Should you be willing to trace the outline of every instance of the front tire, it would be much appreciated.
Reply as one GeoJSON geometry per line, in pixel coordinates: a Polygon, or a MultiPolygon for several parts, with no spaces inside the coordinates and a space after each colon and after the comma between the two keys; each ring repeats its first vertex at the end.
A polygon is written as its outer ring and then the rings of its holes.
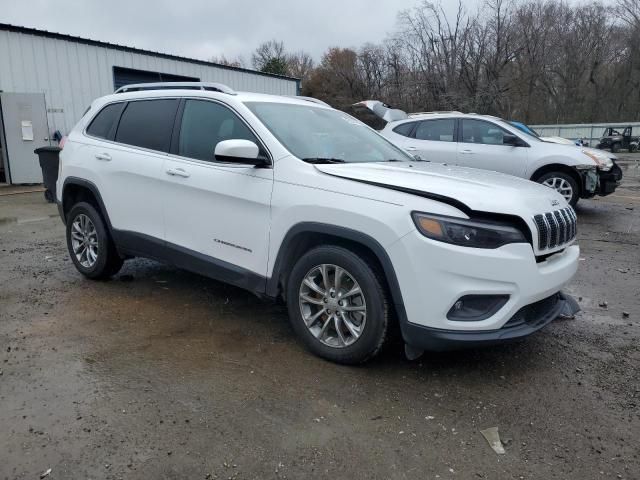
{"type": "Polygon", "coordinates": [[[313,249],[302,256],[293,267],[287,283],[287,300],[289,316],[293,329],[310,351],[323,358],[340,364],[360,364],[373,358],[381,349],[386,339],[389,320],[389,309],[387,295],[381,274],[372,269],[363,258],[350,250],[336,246],[322,246],[313,249]]]}
{"type": "Polygon", "coordinates": [[[99,213],[90,203],[80,202],[73,206],[67,217],[66,228],[68,252],[77,270],[86,277],[92,279],[106,279],[117,273],[122,266],[123,260],[118,254],[114,245],[107,231],[104,221],[99,213]]]}
{"type": "Polygon", "coordinates": [[[544,174],[537,179],[537,182],[550,188],[554,189],[563,196],[572,207],[576,206],[579,200],[579,193],[580,193],[578,184],[574,178],[569,174],[562,172],[550,172],[544,174]]]}

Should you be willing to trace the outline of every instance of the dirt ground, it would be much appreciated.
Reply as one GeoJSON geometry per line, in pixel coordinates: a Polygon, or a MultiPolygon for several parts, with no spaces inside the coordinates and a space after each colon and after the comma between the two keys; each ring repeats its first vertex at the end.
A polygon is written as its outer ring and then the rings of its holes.
{"type": "Polygon", "coordinates": [[[53,206],[45,204],[41,192],[10,195],[8,187],[0,190],[0,479],[36,479],[51,468],[48,479],[305,479],[309,478],[354,479],[639,479],[640,469],[640,155],[624,157],[625,182],[613,196],[580,202],[578,207],[581,260],[578,275],[568,288],[584,310],[573,320],[559,320],[524,342],[481,350],[426,355],[416,362],[407,362],[399,349],[390,350],[366,366],[355,368],[332,365],[305,352],[292,333],[283,307],[262,301],[241,290],[150,261],[133,260],[110,282],[84,280],[67,257],[63,226],[53,206]],[[496,455],[478,431],[498,426],[507,454],[496,455]]]}

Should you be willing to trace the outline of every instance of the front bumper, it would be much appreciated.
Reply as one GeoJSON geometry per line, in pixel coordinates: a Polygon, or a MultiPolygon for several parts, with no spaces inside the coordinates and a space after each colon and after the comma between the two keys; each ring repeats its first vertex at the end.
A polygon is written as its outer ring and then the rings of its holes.
{"type": "MultiPolygon", "coordinates": [[[[556,294],[572,279],[577,269],[579,257],[579,246],[572,245],[557,253],[552,254],[543,261],[537,262],[530,245],[525,243],[509,244],[496,249],[480,249],[463,247],[430,240],[415,230],[387,248],[397,277],[402,299],[400,322],[404,340],[408,345],[421,344],[423,336],[420,332],[428,331],[434,337],[456,333],[470,335],[459,337],[473,340],[474,336],[486,332],[490,336],[504,327],[522,308],[556,294]],[[447,319],[447,314],[455,303],[464,295],[509,295],[508,301],[490,317],[474,321],[459,321],[447,319]]],[[[529,327],[523,326],[519,336],[526,335],[529,327]]]]}
{"type": "Polygon", "coordinates": [[[599,179],[599,183],[597,193],[601,196],[605,196],[613,193],[620,184],[623,176],[621,168],[614,162],[614,164],[610,170],[605,172],[600,170],[598,173],[599,179]]]}
{"type": "Polygon", "coordinates": [[[406,343],[416,350],[443,351],[470,348],[484,347],[517,340],[533,334],[547,325],[561,315],[572,316],[580,310],[574,299],[562,292],[558,292],[544,299],[521,308],[501,329],[486,331],[463,331],[436,329],[408,323],[403,326],[402,331],[406,343]]]}

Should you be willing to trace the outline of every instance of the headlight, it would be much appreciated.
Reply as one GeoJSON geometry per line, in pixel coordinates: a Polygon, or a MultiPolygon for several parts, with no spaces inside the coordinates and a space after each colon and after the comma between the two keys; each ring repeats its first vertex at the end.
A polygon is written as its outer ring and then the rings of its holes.
{"type": "Polygon", "coordinates": [[[586,155],[594,161],[600,170],[607,171],[611,169],[613,165],[613,161],[609,157],[602,153],[593,150],[589,150],[583,149],[582,153],[586,155]]]}
{"type": "Polygon", "coordinates": [[[412,215],[415,225],[422,234],[431,239],[457,245],[476,248],[494,249],[509,243],[526,243],[527,241],[523,233],[518,229],[514,227],[486,221],[467,220],[458,218],[417,212],[413,212],[412,215]]]}

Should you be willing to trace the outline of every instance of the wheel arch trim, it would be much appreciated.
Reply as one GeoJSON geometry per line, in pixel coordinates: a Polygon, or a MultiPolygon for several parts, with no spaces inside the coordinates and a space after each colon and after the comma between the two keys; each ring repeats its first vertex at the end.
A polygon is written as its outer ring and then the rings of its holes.
{"type": "Polygon", "coordinates": [[[69,186],[75,186],[84,188],[88,190],[92,193],[98,204],[100,210],[99,214],[103,215],[109,234],[113,237],[113,228],[106,208],[98,187],[92,182],[88,180],[76,177],[68,177],[64,180],[60,203],[58,204],[59,212],[64,223],[66,223],[66,218],[64,210],[65,209],[64,200],[66,191],[69,186]]]}
{"type": "Polygon", "coordinates": [[[531,181],[537,182],[539,178],[543,175],[547,173],[551,173],[556,171],[561,173],[565,173],[572,176],[572,177],[576,182],[579,190],[578,194],[581,198],[584,189],[582,176],[577,169],[567,165],[556,163],[551,163],[542,166],[535,170],[534,172],[530,177],[531,181]]]}
{"type": "Polygon", "coordinates": [[[372,252],[382,267],[399,322],[404,323],[407,319],[399,283],[391,260],[386,250],[377,240],[365,233],[345,227],[317,222],[302,222],[292,226],[287,232],[278,250],[271,275],[266,282],[266,294],[271,297],[277,297],[280,291],[280,284],[281,278],[288,265],[288,257],[295,251],[297,239],[306,234],[324,234],[362,245],[372,252]]]}

